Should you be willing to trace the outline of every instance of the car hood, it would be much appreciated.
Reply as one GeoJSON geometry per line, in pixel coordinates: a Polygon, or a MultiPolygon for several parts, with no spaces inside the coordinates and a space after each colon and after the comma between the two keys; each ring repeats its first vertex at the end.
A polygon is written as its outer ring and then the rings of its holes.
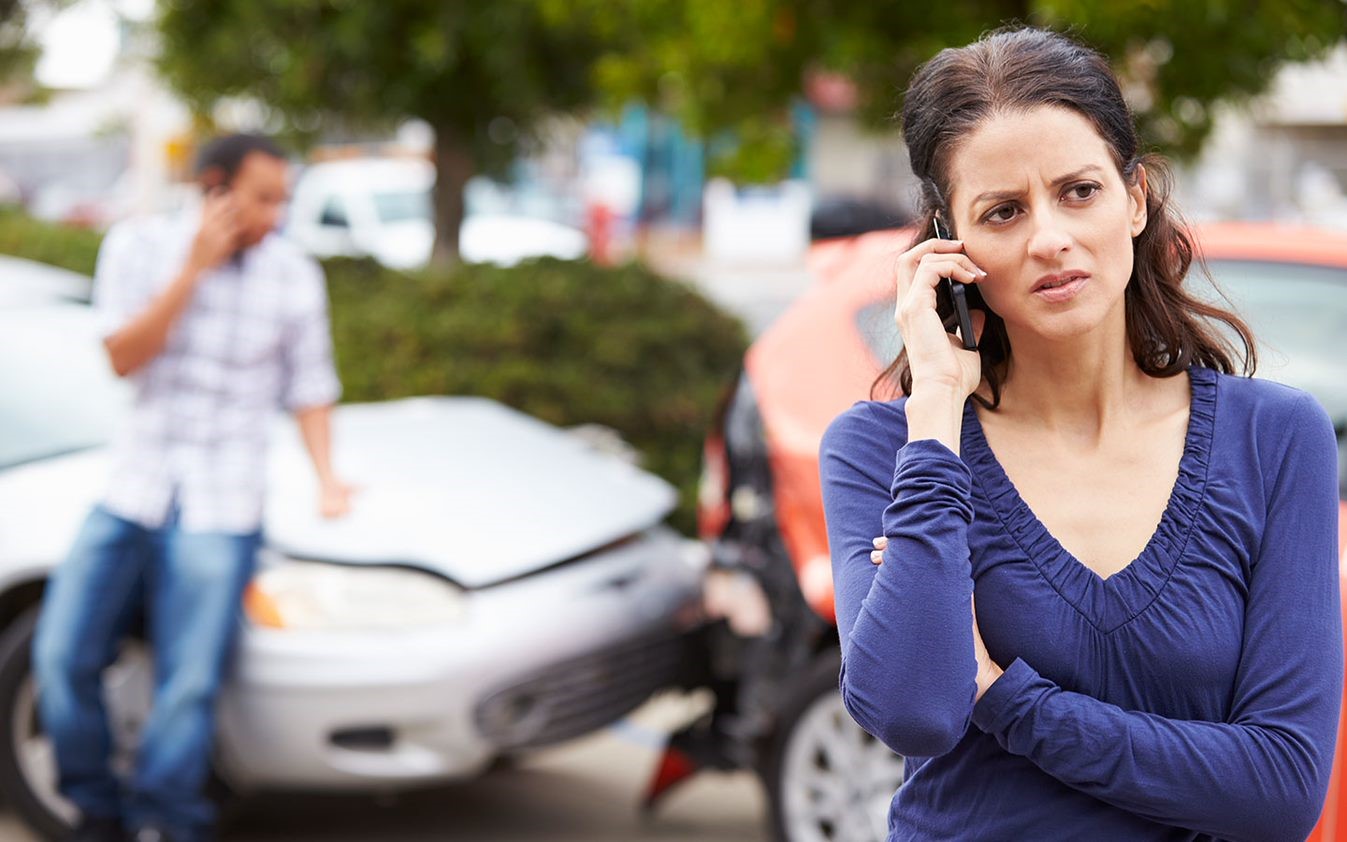
{"type": "Polygon", "coordinates": [[[485,398],[416,398],[377,404],[341,406],[334,416],[334,460],[339,474],[358,487],[349,516],[326,521],[317,514],[317,485],[293,422],[280,425],[273,446],[266,526],[268,543],[291,556],[354,563],[401,563],[435,570],[466,587],[480,587],[526,574],[594,550],[658,523],[676,506],[676,491],[662,480],[555,427],[485,398]]]}
{"type": "MultiPolygon", "coordinates": [[[[280,418],[273,436],[265,530],[269,547],[297,558],[366,564],[403,564],[433,571],[471,589],[528,574],[589,552],[659,523],[676,505],[676,491],[664,481],[557,428],[484,398],[455,397],[414,399],[338,407],[333,418],[333,453],[337,472],[359,488],[350,515],[330,522],[318,516],[316,482],[293,420],[280,418]]],[[[0,559],[26,567],[46,568],[64,557],[85,514],[107,484],[108,451],[97,449],[32,463],[0,472],[0,559]]]]}

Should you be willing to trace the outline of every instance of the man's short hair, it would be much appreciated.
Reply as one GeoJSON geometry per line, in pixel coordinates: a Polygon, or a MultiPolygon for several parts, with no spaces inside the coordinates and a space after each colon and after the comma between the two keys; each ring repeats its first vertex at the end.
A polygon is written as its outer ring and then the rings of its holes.
{"type": "Polygon", "coordinates": [[[243,162],[250,154],[260,153],[282,160],[288,159],[285,153],[271,138],[262,135],[245,133],[236,133],[218,137],[206,143],[201,149],[196,160],[195,174],[199,181],[211,170],[218,170],[222,177],[220,184],[227,185],[233,181],[243,162]]]}

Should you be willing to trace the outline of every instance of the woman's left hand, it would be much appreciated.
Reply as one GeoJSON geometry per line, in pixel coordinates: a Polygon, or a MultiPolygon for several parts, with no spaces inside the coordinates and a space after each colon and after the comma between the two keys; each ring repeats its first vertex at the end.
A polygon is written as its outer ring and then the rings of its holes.
{"type": "MultiPolygon", "coordinates": [[[[974,599],[970,606],[972,619],[974,649],[978,667],[976,680],[977,686],[975,701],[980,700],[989,687],[1002,675],[1003,671],[991,657],[985,645],[978,626],[974,599]]],[[[884,551],[888,543],[887,537],[881,536],[873,540],[874,549],[871,553],[871,562],[877,565],[882,564],[884,551]]]]}

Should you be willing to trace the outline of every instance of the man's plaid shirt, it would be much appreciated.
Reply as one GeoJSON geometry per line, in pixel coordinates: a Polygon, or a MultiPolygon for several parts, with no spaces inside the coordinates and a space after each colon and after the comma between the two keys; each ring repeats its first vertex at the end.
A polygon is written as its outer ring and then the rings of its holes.
{"type": "MultiPolygon", "coordinates": [[[[133,408],[113,447],[113,473],[103,504],[113,513],[151,528],[162,525],[175,500],[182,529],[243,534],[260,528],[263,508],[268,430],[279,407],[292,410],[333,404],[341,393],[333,362],[324,278],[318,264],[275,233],[240,256],[201,277],[192,299],[170,332],[164,351],[133,374],[133,408]]],[[[177,219],[141,219],[119,224],[107,234],[98,258],[93,301],[103,319],[103,336],[111,335],[143,311],[181,272],[199,224],[194,214],[177,219]]]]}

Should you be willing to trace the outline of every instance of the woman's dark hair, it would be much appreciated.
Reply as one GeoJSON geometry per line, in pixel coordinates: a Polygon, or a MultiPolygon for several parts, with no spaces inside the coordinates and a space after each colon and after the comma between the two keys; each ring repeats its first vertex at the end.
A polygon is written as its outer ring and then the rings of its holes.
{"type": "MultiPolygon", "coordinates": [[[[920,181],[919,219],[924,220],[913,244],[934,236],[932,216],[952,219],[944,198],[949,195],[949,156],[958,143],[983,122],[996,114],[1048,105],[1071,109],[1091,122],[1110,149],[1123,180],[1135,185],[1139,166],[1145,167],[1147,216],[1146,228],[1134,239],[1134,267],[1125,293],[1126,335],[1138,367],[1151,376],[1174,376],[1194,363],[1232,374],[1238,369],[1251,375],[1257,363],[1252,332],[1236,314],[1200,300],[1181,286],[1195,258],[1202,267],[1189,232],[1170,203],[1171,178],[1162,158],[1140,154],[1134,121],[1105,57],[1061,34],[1034,27],[998,30],[965,47],[945,49],[917,70],[906,93],[902,114],[902,128],[913,172],[920,181]],[[1243,344],[1242,354],[1212,321],[1226,324],[1243,344]]],[[[1003,320],[989,311],[979,344],[983,375],[991,389],[991,401],[975,394],[974,399],[991,410],[999,406],[1002,382],[1011,351],[1003,320]]],[[[909,393],[913,382],[905,350],[873,383],[870,395],[875,398],[883,383],[896,383],[903,394],[909,393]]]]}

